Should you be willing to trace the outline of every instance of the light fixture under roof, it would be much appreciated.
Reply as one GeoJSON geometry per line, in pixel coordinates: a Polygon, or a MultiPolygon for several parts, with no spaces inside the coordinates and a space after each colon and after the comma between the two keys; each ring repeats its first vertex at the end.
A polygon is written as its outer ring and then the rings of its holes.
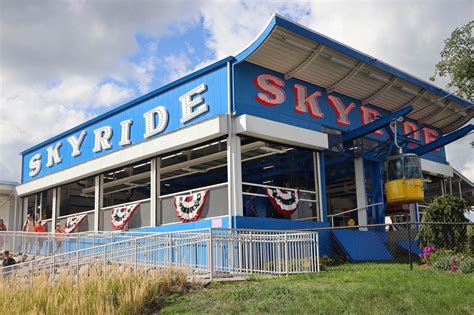
{"type": "Polygon", "coordinates": [[[315,49],[307,46],[303,44],[299,43],[287,38],[283,37],[282,40],[282,41],[295,47],[298,48],[302,49],[309,52],[314,52],[315,49]]]}
{"type": "Polygon", "coordinates": [[[355,67],[355,66],[349,63],[332,56],[328,59],[331,59],[329,60],[335,63],[351,69],[355,67]]]}
{"type": "Polygon", "coordinates": [[[379,75],[375,74],[371,72],[369,72],[368,75],[369,77],[381,82],[386,83],[388,83],[390,80],[386,78],[379,75]]]}

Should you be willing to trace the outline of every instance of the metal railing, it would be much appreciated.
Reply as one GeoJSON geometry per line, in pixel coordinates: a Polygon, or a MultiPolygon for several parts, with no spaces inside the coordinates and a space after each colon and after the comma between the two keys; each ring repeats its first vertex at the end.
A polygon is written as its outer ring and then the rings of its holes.
{"type": "Polygon", "coordinates": [[[2,268],[4,278],[13,275],[29,279],[33,276],[41,274],[52,276],[65,273],[79,278],[88,273],[89,269],[94,268],[100,273],[104,273],[110,270],[121,271],[151,270],[163,268],[181,268],[191,275],[203,275],[211,278],[229,275],[241,275],[251,273],[258,273],[274,275],[286,275],[298,273],[319,272],[319,241],[317,232],[248,230],[234,229],[203,229],[183,232],[159,233],[120,241],[61,254],[50,256],[2,268]]]}
{"type": "Polygon", "coordinates": [[[125,239],[143,236],[149,234],[144,232],[113,232],[115,231],[68,233],[57,234],[53,232],[41,232],[41,233],[17,231],[2,231],[0,234],[0,251],[8,250],[13,253],[31,256],[47,256],[59,253],[69,252],[114,242],[125,239]]]}
{"type": "Polygon", "coordinates": [[[377,203],[376,203],[365,206],[352,209],[337,213],[328,215],[326,216],[331,219],[331,226],[334,227],[334,219],[335,217],[343,215],[357,211],[370,208],[371,207],[379,206],[385,204],[383,202],[377,203]]]}

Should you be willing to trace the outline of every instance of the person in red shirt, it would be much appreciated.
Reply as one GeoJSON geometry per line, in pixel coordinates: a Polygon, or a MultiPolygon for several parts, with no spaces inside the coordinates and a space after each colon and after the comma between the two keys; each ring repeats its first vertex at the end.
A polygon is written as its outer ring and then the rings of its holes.
{"type": "Polygon", "coordinates": [[[45,227],[42,223],[41,219],[39,219],[36,223],[35,227],[34,228],[34,232],[37,233],[36,252],[36,256],[40,255],[42,247],[43,247],[43,239],[44,237],[45,227]]]}

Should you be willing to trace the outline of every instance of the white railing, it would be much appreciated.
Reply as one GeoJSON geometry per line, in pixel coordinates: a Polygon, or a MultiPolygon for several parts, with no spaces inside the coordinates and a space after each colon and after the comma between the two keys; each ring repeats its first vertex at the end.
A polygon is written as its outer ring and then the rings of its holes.
{"type": "Polygon", "coordinates": [[[58,279],[54,275],[64,273],[75,276],[78,280],[93,268],[100,273],[123,271],[128,270],[134,271],[141,270],[146,271],[163,268],[179,268],[186,271],[190,275],[201,275],[208,276],[211,280],[215,277],[227,275],[242,275],[250,273],[259,273],[275,275],[286,275],[298,273],[319,272],[319,244],[317,232],[248,230],[234,229],[203,229],[183,232],[161,233],[120,241],[67,253],[59,254],[3,268],[4,278],[13,275],[30,279],[35,275],[44,274],[50,275],[52,280],[58,279]]]}
{"type": "Polygon", "coordinates": [[[381,202],[379,203],[372,204],[365,206],[356,208],[348,210],[334,214],[328,215],[326,216],[331,219],[331,226],[334,227],[334,217],[343,215],[357,211],[364,209],[368,209],[370,207],[382,205],[385,203],[381,202]]]}
{"type": "Polygon", "coordinates": [[[0,234],[0,251],[8,250],[13,254],[21,253],[22,255],[33,256],[47,256],[59,253],[69,252],[114,242],[125,239],[144,236],[150,233],[142,232],[91,232],[67,233],[57,234],[53,232],[43,232],[39,233],[16,231],[2,231],[0,234]]]}

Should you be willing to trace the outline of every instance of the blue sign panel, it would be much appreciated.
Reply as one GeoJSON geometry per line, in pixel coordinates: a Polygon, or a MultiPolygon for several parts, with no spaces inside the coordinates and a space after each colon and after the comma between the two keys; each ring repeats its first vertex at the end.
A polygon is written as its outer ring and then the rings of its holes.
{"type": "MultiPolygon", "coordinates": [[[[373,121],[390,113],[386,110],[370,104],[364,105],[358,100],[336,92],[328,93],[325,89],[294,78],[285,81],[283,74],[245,62],[235,66],[234,70],[235,94],[235,110],[238,115],[247,114],[304,128],[319,131],[324,127],[338,130],[342,132],[348,132],[373,121]]],[[[422,130],[418,130],[420,125],[414,120],[408,119],[401,124],[399,132],[407,135],[414,140],[409,143],[409,147],[414,147],[428,143],[443,135],[439,129],[424,125],[422,130]]],[[[441,163],[446,163],[444,147],[440,149],[426,154],[422,157],[441,163]]],[[[379,130],[366,136],[373,140],[382,142],[388,140],[389,136],[386,130],[379,130]]]]}
{"type": "Polygon", "coordinates": [[[225,60],[209,67],[207,71],[200,71],[181,80],[176,84],[171,84],[110,112],[90,121],[44,143],[23,152],[22,182],[27,182],[90,160],[104,155],[162,135],[178,129],[218,115],[227,113],[228,107],[227,70],[225,60]]]}

